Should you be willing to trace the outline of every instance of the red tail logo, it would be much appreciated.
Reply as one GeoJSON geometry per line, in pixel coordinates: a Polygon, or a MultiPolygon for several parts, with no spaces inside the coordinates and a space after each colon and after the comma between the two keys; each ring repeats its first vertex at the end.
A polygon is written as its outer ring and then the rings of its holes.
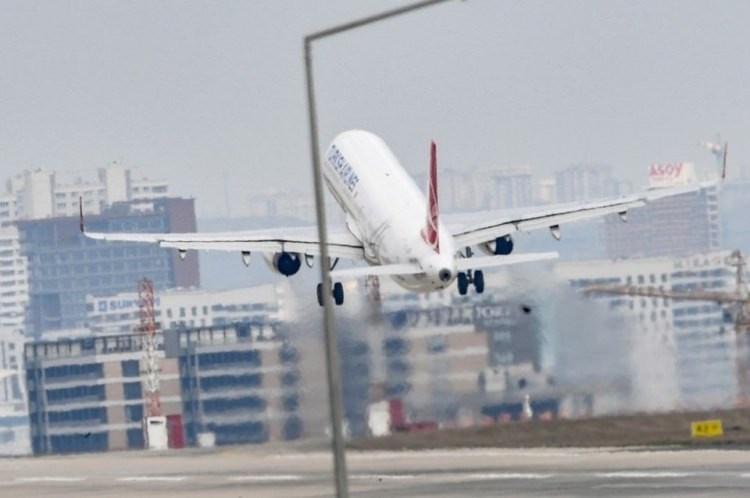
{"type": "Polygon", "coordinates": [[[431,141],[430,156],[430,167],[428,185],[428,207],[425,228],[421,231],[421,235],[424,241],[430,245],[434,249],[436,253],[440,253],[438,223],[439,216],[438,201],[437,167],[436,144],[431,141]]]}

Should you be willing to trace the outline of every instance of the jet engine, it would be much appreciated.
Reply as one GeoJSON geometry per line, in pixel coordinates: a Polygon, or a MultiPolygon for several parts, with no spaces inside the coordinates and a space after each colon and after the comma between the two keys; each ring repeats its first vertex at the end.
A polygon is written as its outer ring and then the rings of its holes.
{"type": "Polygon", "coordinates": [[[508,255],[512,253],[514,246],[513,239],[509,236],[498,237],[493,241],[486,242],[479,245],[479,249],[484,253],[488,255],[508,255]]]}
{"type": "Polygon", "coordinates": [[[275,271],[287,277],[295,274],[299,271],[302,261],[298,253],[281,252],[265,258],[271,268],[275,271]]]}

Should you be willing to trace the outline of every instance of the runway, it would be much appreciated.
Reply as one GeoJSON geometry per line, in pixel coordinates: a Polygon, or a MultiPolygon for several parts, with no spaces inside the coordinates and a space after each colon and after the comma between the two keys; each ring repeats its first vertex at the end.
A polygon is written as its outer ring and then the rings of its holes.
{"type": "MultiPolygon", "coordinates": [[[[546,496],[569,497],[627,496],[745,496],[750,494],[750,452],[739,450],[674,450],[540,449],[536,450],[479,449],[413,452],[349,452],[348,460],[351,495],[359,497],[445,497],[546,496]]],[[[40,496],[87,497],[101,496],[226,497],[328,497],[333,495],[330,454],[324,451],[282,448],[242,447],[220,450],[190,450],[161,453],[147,452],[128,452],[57,457],[11,458],[0,460],[0,494],[4,497],[40,496]]]]}

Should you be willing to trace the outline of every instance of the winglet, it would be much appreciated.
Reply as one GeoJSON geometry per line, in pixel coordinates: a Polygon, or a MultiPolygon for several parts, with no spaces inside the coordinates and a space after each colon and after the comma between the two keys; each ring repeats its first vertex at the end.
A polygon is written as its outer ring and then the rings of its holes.
{"type": "Polygon", "coordinates": [[[725,180],[726,177],[727,159],[728,142],[725,142],[723,149],[722,156],[722,165],[721,180],[725,180]]]}
{"type": "Polygon", "coordinates": [[[440,253],[439,240],[439,233],[438,229],[439,225],[438,192],[437,175],[437,165],[436,144],[432,140],[430,150],[430,166],[428,182],[428,205],[425,228],[421,231],[421,235],[424,241],[434,249],[436,253],[440,253]]]}
{"type": "Polygon", "coordinates": [[[83,233],[85,232],[84,221],[83,212],[82,201],[82,197],[79,197],[79,224],[80,232],[83,233]]]}

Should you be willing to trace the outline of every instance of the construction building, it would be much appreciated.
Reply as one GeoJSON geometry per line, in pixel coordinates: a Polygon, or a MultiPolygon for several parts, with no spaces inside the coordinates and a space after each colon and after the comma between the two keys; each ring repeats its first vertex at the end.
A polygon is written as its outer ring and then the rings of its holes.
{"type": "Polygon", "coordinates": [[[293,346],[277,338],[275,327],[265,323],[255,323],[218,327],[210,327],[167,332],[167,356],[176,356],[179,363],[181,393],[186,441],[188,445],[196,445],[201,433],[210,433],[218,445],[299,439],[303,433],[303,420],[298,412],[300,406],[298,354],[293,346]]]}
{"type": "MultiPolygon", "coordinates": [[[[157,332],[155,336],[161,411],[168,418],[170,445],[197,445],[201,434],[210,434],[216,445],[294,439],[302,435],[304,426],[297,412],[299,407],[297,355],[293,347],[276,338],[274,326],[262,323],[254,323],[157,332]]],[[[32,447],[35,454],[134,449],[144,448],[143,421],[146,412],[144,334],[131,333],[60,341],[40,341],[27,343],[25,347],[26,381],[28,390],[32,447]]]]}
{"type": "MultiPolygon", "coordinates": [[[[94,337],[65,341],[27,343],[25,348],[26,380],[29,396],[29,409],[32,447],[34,454],[100,451],[143,448],[144,395],[142,378],[143,336],[138,333],[120,336],[94,337]]],[[[161,401],[164,413],[181,416],[180,380],[177,359],[161,359],[161,401]]]]}
{"type": "MultiPolygon", "coordinates": [[[[735,338],[721,306],[714,302],[689,301],[652,297],[606,295],[596,295],[595,299],[608,309],[625,318],[624,325],[600,332],[609,336],[627,334],[629,338],[628,351],[630,356],[633,405],[646,410],[664,410],[688,408],[732,407],[739,393],[735,358],[736,352],[735,338]]],[[[732,290],[735,285],[735,270],[727,261],[730,251],[720,251],[679,258],[664,257],[621,260],[600,260],[557,263],[554,273],[558,279],[568,281],[573,288],[583,290],[592,285],[617,285],[648,286],[677,291],[693,289],[732,290]]]]}

